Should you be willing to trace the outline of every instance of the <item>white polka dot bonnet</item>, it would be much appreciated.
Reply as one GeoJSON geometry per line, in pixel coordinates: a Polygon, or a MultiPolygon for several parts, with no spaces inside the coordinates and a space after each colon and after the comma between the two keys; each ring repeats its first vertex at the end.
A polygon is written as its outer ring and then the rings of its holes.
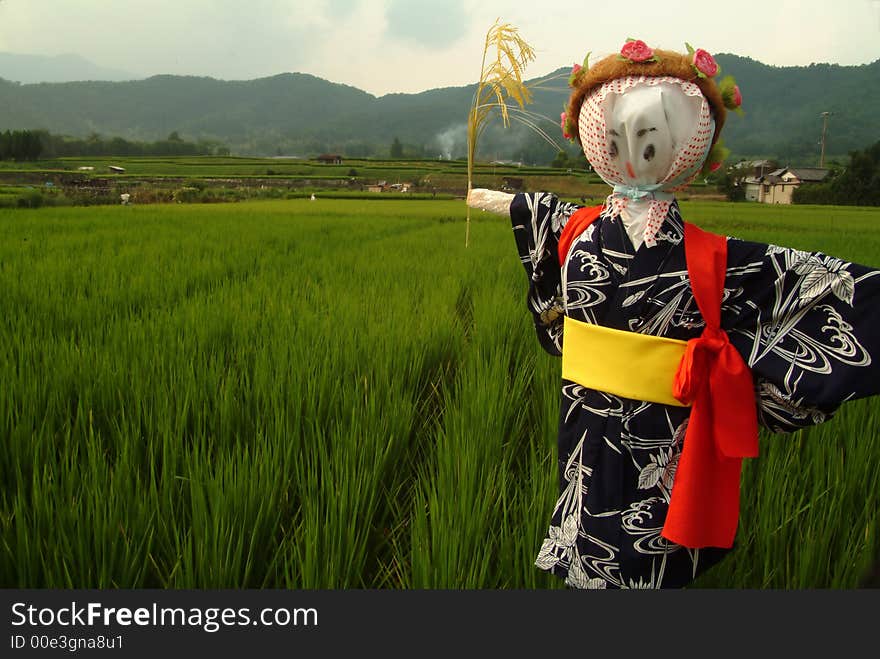
{"type": "Polygon", "coordinates": [[[644,244],[649,247],[656,245],[656,236],[674,198],[673,193],[686,187],[697,175],[718,169],[726,154],[717,136],[725,120],[725,108],[739,110],[741,96],[735,82],[729,76],[717,87],[712,77],[718,73],[718,66],[707,52],[689,48],[689,55],[650,49],[643,42],[629,40],[619,54],[606,58],[590,69],[576,65],[569,82],[574,90],[562,119],[564,137],[579,141],[594,171],[614,189],[606,203],[619,215],[626,210],[644,224],[644,244]]]}

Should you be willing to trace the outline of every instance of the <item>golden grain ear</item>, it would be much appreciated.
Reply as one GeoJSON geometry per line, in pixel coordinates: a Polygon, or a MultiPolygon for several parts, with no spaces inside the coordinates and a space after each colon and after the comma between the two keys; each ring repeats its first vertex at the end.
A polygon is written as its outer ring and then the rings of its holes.
{"type": "MultiPolygon", "coordinates": [[[[535,59],[535,51],[519,34],[517,28],[507,23],[502,24],[497,20],[487,33],[484,46],[480,78],[468,118],[467,138],[468,142],[468,191],[472,190],[473,166],[478,138],[485,128],[492,110],[499,110],[505,127],[509,125],[508,99],[512,99],[521,109],[532,100],[532,94],[523,81],[523,72],[527,64],[535,59]],[[490,58],[490,50],[495,55],[490,58]]],[[[466,238],[466,247],[469,241],[470,210],[468,207],[466,238]]]]}

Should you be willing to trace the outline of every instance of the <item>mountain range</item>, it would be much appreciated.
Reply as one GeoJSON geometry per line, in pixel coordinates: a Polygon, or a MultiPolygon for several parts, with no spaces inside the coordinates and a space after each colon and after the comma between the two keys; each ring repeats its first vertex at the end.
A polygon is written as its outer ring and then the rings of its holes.
{"type": "Polygon", "coordinates": [[[103,67],[94,63],[79,55],[73,54],[64,54],[51,56],[0,52],[0,78],[23,83],[58,82],[67,82],[91,80],[113,81],[132,80],[145,77],[121,70],[103,67]]]}
{"type": "MultiPolygon", "coordinates": [[[[229,146],[235,154],[309,156],[322,152],[337,152],[352,157],[386,155],[395,137],[403,143],[405,155],[415,157],[461,157],[465,152],[466,118],[476,86],[433,89],[416,94],[390,94],[377,97],[359,89],[301,73],[286,73],[248,81],[227,81],[204,77],[160,75],[140,80],[22,83],[0,78],[0,129],[46,129],[53,133],[84,137],[92,133],[148,141],[162,139],[174,131],[187,140],[216,140],[229,146]]],[[[828,112],[825,156],[843,160],[848,152],[866,147],[880,139],[880,60],[861,66],[818,64],[796,67],[775,67],[729,53],[715,56],[724,74],[735,76],[744,96],[744,116],[731,115],[724,130],[724,140],[736,157],[771,157],[790,164],[815,164],[818,159],[824,112],[828,112]]],[[[481,157],[539,163],[548,162],[558,150],[518,123],[503,131],[498,121],[480,142],[481,157]]],[[[548,118],[543,127],[561,145],[558,117],[568,95],[567,68],[529,82],[537,87],[530,110],[548,118]]]]}

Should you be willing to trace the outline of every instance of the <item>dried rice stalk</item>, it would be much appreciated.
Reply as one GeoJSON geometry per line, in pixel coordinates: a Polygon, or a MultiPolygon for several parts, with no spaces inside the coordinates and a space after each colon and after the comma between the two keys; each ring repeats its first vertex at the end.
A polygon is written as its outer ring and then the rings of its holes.
{"type": "MultiPolygon", "coordinates": [[[[492,111],[498,109],[505,127],[509,126],[508,99],[513,99],[522,111],[526,125],[536,128],[523,107],[533,99],[531,93],[524,83],[522,74],[526,65],[535,59],[535,51],[519,34],[517,29],[509,24],[500,24],[499,18],[488,32],[485,41],[480,78],[468,118],[468,193],[472,188],[473,168],[478,138],[485,128],[492,111]],[[493,59],[487,62],[492,48],[495,54],[493,59]]],[[[467,214],[466,247],[469,241],[470,211],[468,206],[467,214]]]]}

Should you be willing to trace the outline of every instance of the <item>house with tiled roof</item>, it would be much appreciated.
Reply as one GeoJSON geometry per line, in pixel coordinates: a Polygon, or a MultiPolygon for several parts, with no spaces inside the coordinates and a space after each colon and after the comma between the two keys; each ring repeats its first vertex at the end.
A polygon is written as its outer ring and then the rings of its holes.
{"type": "Polygon", "coordinates": [[[793,192],[801,185],[807,183],[821,183],[827,178],[829,170],[822,168],[795,168],[787,167],[772,171],[765,175],[748,177],[744,180],[746,200],[772,204],[791,204],[793,192]]]}

